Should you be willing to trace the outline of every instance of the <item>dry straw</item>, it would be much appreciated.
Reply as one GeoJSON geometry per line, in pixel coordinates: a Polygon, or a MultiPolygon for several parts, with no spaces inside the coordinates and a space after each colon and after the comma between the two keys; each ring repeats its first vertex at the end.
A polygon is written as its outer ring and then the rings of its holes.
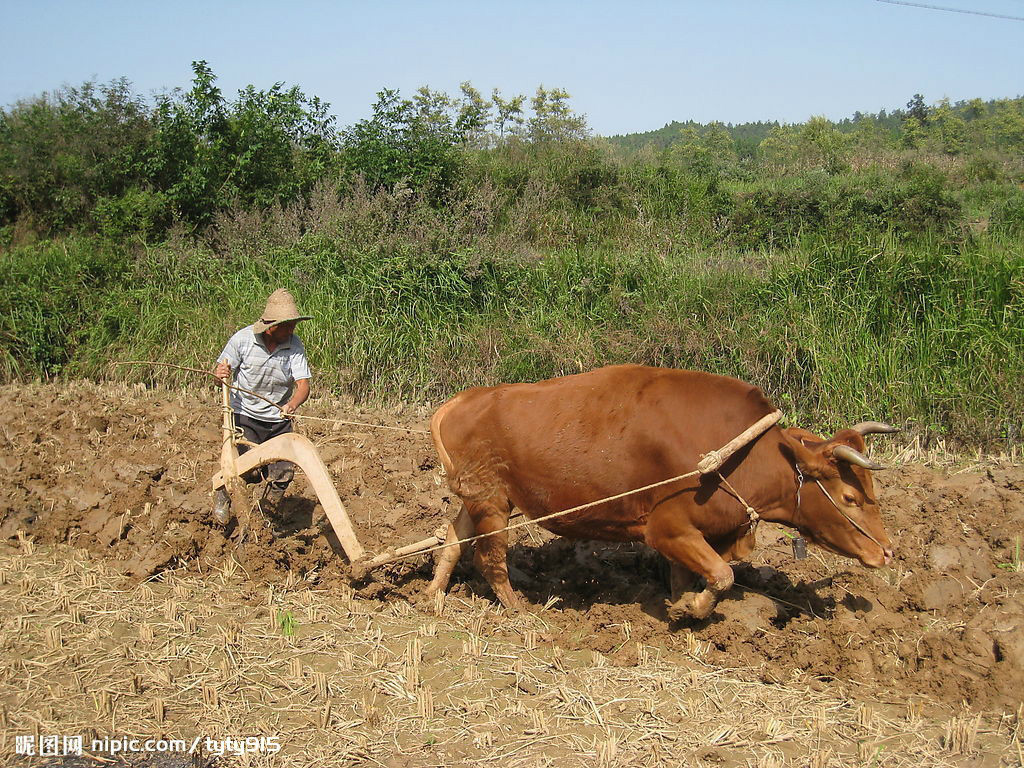
{"type": "Polygon", "coordinates": [[[617,646],[606,655],[591,649],[564,651],[541,636],[556,635],[549,610],[495,621],[482,619],[487,602],[450,596],[442,616],[392,612],[376,601],[354,599],[347,590],[317,592],[315,601],[292,596],[322,613],[323,625],[308,627],[292,645],[268,618],[285,595],[268,589],[269,605],[252,606],[250,584],[209,574],[178,573],[170,582],[126,589],[122,576],[67,549],[35,543],[31,554],[21,542],[0,546],[0,571],[13,575],[0,589],[11,618],[0,627],[0,725],[5,733],[159,734],[220,736],[247,733],[281,734],[284,750],[279,756],[252,755],[249,766],[384,765],[396,760],[413,765],[589,766],[715,765],[709,750],[736,767],[880,765],[892,768],[954,768],[982,753],[994,764],[1017,765],[1021,715],[1004,720],[970,712],[935,718],[935,705],[883,704],[870,694],[852,703],[834,689],[813,690],[801,684],[763,684],[759,670],[712,667],[698,634],[678,634],[675,649],[644,641],[640,626],[620,625],[617,646]],[[69,622],[68,605],[79,608],[85,623],[69,622]],[[86,571],[94,574],[95,586],[84,589],[86,571]],[[199,600],[211,607],[209,615],[198,611],[199,600]]]}

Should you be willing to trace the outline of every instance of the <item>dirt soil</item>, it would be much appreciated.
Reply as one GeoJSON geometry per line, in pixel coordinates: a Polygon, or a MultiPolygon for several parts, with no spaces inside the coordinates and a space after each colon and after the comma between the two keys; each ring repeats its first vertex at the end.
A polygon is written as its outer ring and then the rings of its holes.
{"type": "MultiPolygon", "coordinates": [[[[704,643],[706,663],[739,670],[766,684],[795,684],[898,705],[915,699],[927,707],[1014,712],[1021,705],[1024,680],[1024,468],[988,460],[969,466],[931,467],[911,462],[874,475],[884,515],[897,554],[890,568],[874,571],[813,548],[809,558],[795,561],[783,528],[762,523],[752,560],[736,567],[737,584],[707,621],[688,627],[671,626],[666,620],[664,572],[660,557],[641,546],[566,541],[529,528],[515,532],[509,558],[513,584],[553,626],[549,639],[567,651],[600,652],[614,664],[628,664],[639,643],[681,655],[704,643]]],[[[107,566],[138,582],[168,570],[205,573],[232,557],[254,584],[300,578],[314,588],[343,590],[351,583],[347,567],[321,509],[300,473],[278,513],[243,536],[240,526],[223,531],[212,523],[209,479],[217,470],[220,435],[216,393],[73,384],[0,387],[6,407],[0,430],[0,541],[16,542],[20,530],[42,544],[69,544],[101,557],[107,566]]],[[[318,445],[363,546],[372,554],[428,536],[457,512],[427,434],[306,420],[298,428],[318,445]]],[[[374,578],[354,585],[360,598],[385,604],[416,599],[429,578],[430,563],[423,556],[381,569],[374,578]]],[[[422,406],[386,412],[315,400],[306,409],[306,415],[420,430],[427,428],[430,409],[422,406]]],[[[468,599],[490,598],[489,589],[464,557],[453,579],[453,595],[468,599]]],[[[487,620],[500,632],[502,614],[496,602],[487,620]]]]}

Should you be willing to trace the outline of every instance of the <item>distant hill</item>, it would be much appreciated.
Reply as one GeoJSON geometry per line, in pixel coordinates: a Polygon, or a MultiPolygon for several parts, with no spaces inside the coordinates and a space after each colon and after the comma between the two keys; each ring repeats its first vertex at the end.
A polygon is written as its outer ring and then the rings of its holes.
{"type": "MultiPolygon", "coordinates": [[[[672,121],[660,129],[644,132],[608,137],[608,141],[629,150],[635,151],[649,145],[657,149],[667,149],[679,136],[681,130],[692,128],[702,135],[710,125],[690,121],[682,122],[672,121]]],[[[780,124],[776,121],[769,122],[756,122],[737,124],[724,124],[734,141],[737,154],[742,157],[753,153],[772,128],[780,124]]]]}
{"type": "MultiPolygon", "coordinates": [[[[657,149],[666,149],[677,139],[681,130],[692,128],[702,135],[710,125],[691,121],[682,122],[673,121],[656,130],[607,137],[608,141],[627,150],[636,151],[649,145],[657,149]]],[[[910,113],[910,108],[914,106],[927,112],[932,110],[919,99],[916,106],[913,99],[908,105],[908,110],[897,109],[888,112],[883,109],[876,113],[855,112],[851,117],[842,119],[834,124],[842,132],[852,132],[864,120],[875,122],[876,126],[892,133],[897,133],[903,121],[910,113]]],[[[771,129],[780,125],[779,121],[760,121],[735,124],[727,123],[723,124],[733,138],[737,154],[741,157],[753,155],[761,141],[767,136],[771,129]]],[[[975,99],[968,101],[958,101],[950,106],[967,121],[992,113],[997,100],[982,101],[975,99]]]]}

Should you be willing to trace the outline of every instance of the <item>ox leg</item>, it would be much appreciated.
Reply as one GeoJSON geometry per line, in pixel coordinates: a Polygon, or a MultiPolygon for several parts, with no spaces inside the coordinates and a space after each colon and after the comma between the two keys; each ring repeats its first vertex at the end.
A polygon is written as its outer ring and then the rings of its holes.
{"type": "MultiPolygon", "coordinates": [[[[443,592],[447,589],[452,573],[460,558],[466,545],[459,544],[438,550],[433,579],[426,589],[425,594],[428,598],[432,598],[439,591],[443,592]]],[[[463,504],[459,514],[453,523],[449,523],[448,532],[444,542],[448,544],[471,537],[475,531],[473,523],[468,511],[463,504]]]]}
{"type": "Polygon", "coordinates": [[[750,532],[738,537],[732,542],[726,546],[721,548],[716,548],[722,559],[728,562],[734,562],[746,559],[756,546],[756,538],[755,533],[752,529],[750,532]]]}
{"type": "Polygon", "coordinates": [[[470,507],[469,512],[474,522],[476,535],[503,531],[477,540],[474,558],[474,564],[490,585],[502,605],[510,612],[516,612],[522,608],[521,600],[511,587],[506,559],[508,542],[508,533],[502,530],[508,523],[510,508],[507,502],[503,504],[490,504],[470,507]]]}
{"type": "Polygon", "coordinates": [[[696,580],[696,574],[679,564],[673,561],[668,561],[670,569],[669,577],[670,597],[671,603],[675,604],[681,599],[682,595],[690,590],[693,586],[696,580]]]}
{"type": "Polygon", "coordinates": [[[678,597],[674,594],[668,609],[669,620],[694,619],[704,619],[711,613],[720,596],[733,585],[733,570],[706,541],[700,532],[694,529],[655,541],[654,547],[668,558],[673,566],[673,593],[676,585],[676,575],[679,566],[697,575],[703,576],[706,581],[706,588],[699,593],[678,597]]]}

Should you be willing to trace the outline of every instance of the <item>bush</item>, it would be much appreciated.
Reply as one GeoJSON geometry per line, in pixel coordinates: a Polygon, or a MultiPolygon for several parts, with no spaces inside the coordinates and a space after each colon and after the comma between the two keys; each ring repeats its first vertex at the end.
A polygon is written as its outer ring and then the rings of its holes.
{"type": "Polygon", "coordinates": [[[904,232],[919,234],[931,229],[948,234],[961,214],[961,207],[948,188],[948,178],[938,169],[927,164],[909,163],[902,168],[900,175],[902,182],[897,188],[897,194],[893,202],[895,208],[893,222],[904,232]]]}
{"type": "Polygon", "coordinates": [[[96,200],[120,196],[144,178],[148,144],[153,134],[144,102],[132,93],[128,82],[122,79],[101,86],[91,83],[21,102],[0,113],[0,199],[5,198],[2,222],[11,222],[20,217],[30,216],[49,232],[73,230],[87,224],[96,200]]]}
{"type": "Polygon", "coordinates": [[[967,163],[965,167],[965,174],[968,180],[979,182],[987,182],[996,181],[1000,179],[1002,175],[1002,169],[1000,161],[994,157],[988,155],[971,158],[967,163]]]}
{"type": "Polygon", "coordinates": [[[90,237],[60,242],[46,242],[0,253],[0,266],[6,278],[6,289],[0,293],[0,344],[3,351],[2,364],[7,376],[55,375],[63,372],[75,359],[79,342],[93,331],[94,325],[100,321],[129,271],[129,259],[123,251],[107,247],[90,237]]]}
{"type": "Polygon", "coordinates": [[[156,192],[136,189],[132,189],[122,196],[114,198],[100,198],[93,209],[92,215],[97,231],[109,242],[116,243],[126,239],[136,237],[148,242],[154,237],[165,232],[172,220],[166,195],[156,192]]]}
{"type": "Polygon", "coordinates": [[[794,242],[801,233],[823,231],[827,222],[831,203],[827,181],[820,173],[803,177],[796,181],[788,180],[782,183],[767,185],[748,193],[741,193],[737,195],[734,207],[728,221],[728,229],[734,243],[742,248],[770,247],[794,242]]]}
{"type": "Polygon", "coordinates": [[[823,236],[838,242],[873,236],[889,231],[905,237],[913,237],[930,233],[937,234],[945,242],[951,242],[958,231],[957,226],[962,214],[961,205],[947,188],[945,175],[931,166],[913,165],[904,169],[899,178],[875,172],[829,178],[821,172],[761,183],[753,191],[737,193],[735,207],[729,217],[729,234],[738,247],[751,248],[792,244],[805,235],[823,236]]]}

